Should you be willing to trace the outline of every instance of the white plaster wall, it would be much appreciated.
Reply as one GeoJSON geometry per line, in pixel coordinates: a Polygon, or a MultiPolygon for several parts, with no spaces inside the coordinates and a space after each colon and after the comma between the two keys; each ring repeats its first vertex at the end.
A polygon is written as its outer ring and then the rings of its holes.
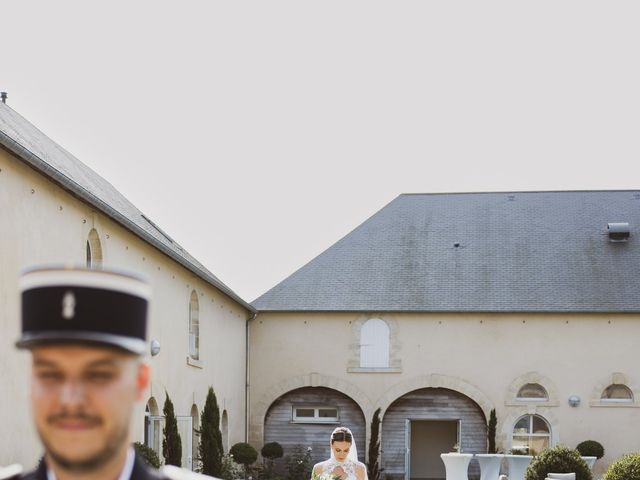
{"type": "Polygon", "coordinates": [[[420,387],[440,386],[460,391],[475,399],[487,416],[491,408],[496,408],[498,419],[498,445],[508,450],[511,430],[516,419],[527,413],[539,413],[548,419],[553,429],[552,441],[573,447],[582,440],[595,439],[604,444],[607,456],[597,464],[599,470],[622,453],[640,450],[637,426],[640,422],[640,403],[623,407],[594,407],[589,402],[602,385],[607,385],[614,372],[623,372],[639,401],[640,355],[636,340],[640,337],[640,316],[632,314],[436,314],[288,313],[260,313],[250,326],[250,403],[251,407],[250,440],[261,445],[261,423],[267,407],[280,393],[304,383],[334,387],[349,395],[360,404],[369,424],[374,408],[381,407],[384,411],[397,397],[420,387]],[[348,373],[358,347],[353,328],[360,324],[363,316],[379,317],[396,324],[396,354],[402,364],[398,373],[348,373]],[[518,379],[541,378],[548,386],[551,401],[538,405],[523,405],[513,401],[512,384],[518,379]],[[567,397],[576,394],[583,401],[578,408],[569,407],[567,397]]]}
{"type": "MultiPolygon", "coordinates": [[[[32,467],[41,453],[41,448],[31,424],[28,402],[29,353],[17,351],[13,345],[19,333],[19,305],[17,281],[21,269],[29,265],[45,263],[62,263],[85,264],[87,235],[95,227],[101,239],[104,266],[125,268],[145,274],[152,284],[153,298],[150,310],[149,338],[160,340],[162,347],[160,355],[148,359],[152,367],[152,382],[147,397],[154,395],[161,411],[164,402],[166,389],[172,397],[177,415],[189,415],[194,402],[201,413],[209,385],[213,386],[222,410],[226,408],[229,420],[229,445],[243,440],[245,431],[244,385],[245,381],[245,321],[249,314],[247,310],[151,246],[40,175],[4,150],[0,150],[0,362],[0,394],[4,401],[0,414],[0,465],[16,462],[32,467]],[[202,368],[187,365],[189,299],[193,288],[198,293],[200,312],[200,354],[202,368]]],[[[134,441],[143,439],[143,416],[145,399],[138,407],[133,427],[134,441]]]]}

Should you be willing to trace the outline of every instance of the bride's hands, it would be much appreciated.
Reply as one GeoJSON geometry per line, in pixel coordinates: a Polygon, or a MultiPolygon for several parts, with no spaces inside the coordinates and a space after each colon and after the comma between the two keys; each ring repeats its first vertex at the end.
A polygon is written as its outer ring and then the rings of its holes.
{"type": "Polygon", "coordinates": [[[332,477],[338,477],[342,480],[346,479],[347,476],[345,471],[344,470],[341,466],[338,466],[334,468],[332,472],[332,477]]]}

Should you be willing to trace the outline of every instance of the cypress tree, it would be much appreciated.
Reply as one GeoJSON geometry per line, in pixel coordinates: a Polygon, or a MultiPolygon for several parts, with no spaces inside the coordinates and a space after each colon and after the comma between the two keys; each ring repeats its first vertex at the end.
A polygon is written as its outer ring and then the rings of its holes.
{"type": "Polygon", "coordinates": [[[163,442],[162,446],[163,450],[163,455],[165,459],[165,464],[170,465],[181,466],[182,450],[181,439],[178,432],[177,421],[174,411],[174,407],[167,392],[165,390],[166,398],[163,409],[165,420],[165,426],[163,429],[163,442]]]}
{"type": "Polygon", "coordinates": [[[221,478],[222,470],[222,458],[223,454],[222,437],[220,429],[220,414],[216,396],[212,387],[209,387],[205,405],[201,415],[199,453],[202,464],[202,473],[219,478],[221,478]]]}
{"type": "Polygon", "coordinates": [[[487,429],[488,443],[488,453],[492,454],[496,452],[496,432],[497,420],[495,408],[490,411],[490,417],[487,429]]]}
{"type": "Polygon", "coordinates": [[[369,480],[379,480],[380,478],[379,458],[380,446],[379,432],[380,420],[380,408],[378,408],[374,414],[371,425],[371,435],[368,452],[368,456],[367,471],[369,480]]]}

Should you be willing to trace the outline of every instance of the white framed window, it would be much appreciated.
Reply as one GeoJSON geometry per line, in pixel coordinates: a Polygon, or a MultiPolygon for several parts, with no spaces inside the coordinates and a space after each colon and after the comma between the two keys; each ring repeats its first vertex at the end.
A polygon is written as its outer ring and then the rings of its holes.
{"type": "Polygon", "coordinates": [[[191,293],[189,308],[189,350],[190,359],[199,360],[199,305],[197,293],[194,289],[191,293]]]}
{"type": "Polygon", "coordinates": [[[551,430],[549,424],[542,416],[538,415],[529,414],[521,417],[515,422],[512,435],[512,450],[518,450],[525,451],[529,454],[538,454],[544,449],[549,447],[551,442],[551,430]]]}
{"type": "Polygon", "coordinates": [[[537,383],[527,383],[520,388],[516,396],[516,400],[521,401],[534,402],[538,401],[540,402],[544,401],[548,401],[549,397],[547,392],[545,388],[541,385],[537,383]]]}
{"type": "Polygon", "coordinates": [[[164,423],[164,417],[156,414],[150,410],[150,406],[148,402],[145,411],[145,415],[144,444],[155,451],[159,458],[162,459],[162,431],[164,423]]]}
{"type": "Polygon", "coordinates": [[[623,384],[611,384],[602,392],[601,399],[602,402],[611,403],[633,403],[634,399],[633,393],[630,388],[623,384]]]}
{"type": "Polygon", "coordinates": [[[384,320],[377,318],[373,318],[368,320],[362,325],[360,333],[360,368],[389,368],[389,358],[390,330],[388,325],[384,320]]]}
{"type": "Polygon", "coordinates": [[[294,406],[292,410],[292,418],[293,422],[304,423],[334,423],[339,421],[339,411],[337,407],[329,406],[294,406]]]}

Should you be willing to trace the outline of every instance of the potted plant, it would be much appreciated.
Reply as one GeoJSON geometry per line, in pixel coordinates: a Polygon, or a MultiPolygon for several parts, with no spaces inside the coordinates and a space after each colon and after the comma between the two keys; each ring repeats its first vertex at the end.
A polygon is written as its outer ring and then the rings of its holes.
{"type": "Polygon", "coordinates": [[[580,454],[583,459],[589,466],[592,470],[596,461],[604,456],[605,451],[603,446],[599,442],[592,440],[587,440],[580,443],[576,446],[576,449],[580,454]]]}

